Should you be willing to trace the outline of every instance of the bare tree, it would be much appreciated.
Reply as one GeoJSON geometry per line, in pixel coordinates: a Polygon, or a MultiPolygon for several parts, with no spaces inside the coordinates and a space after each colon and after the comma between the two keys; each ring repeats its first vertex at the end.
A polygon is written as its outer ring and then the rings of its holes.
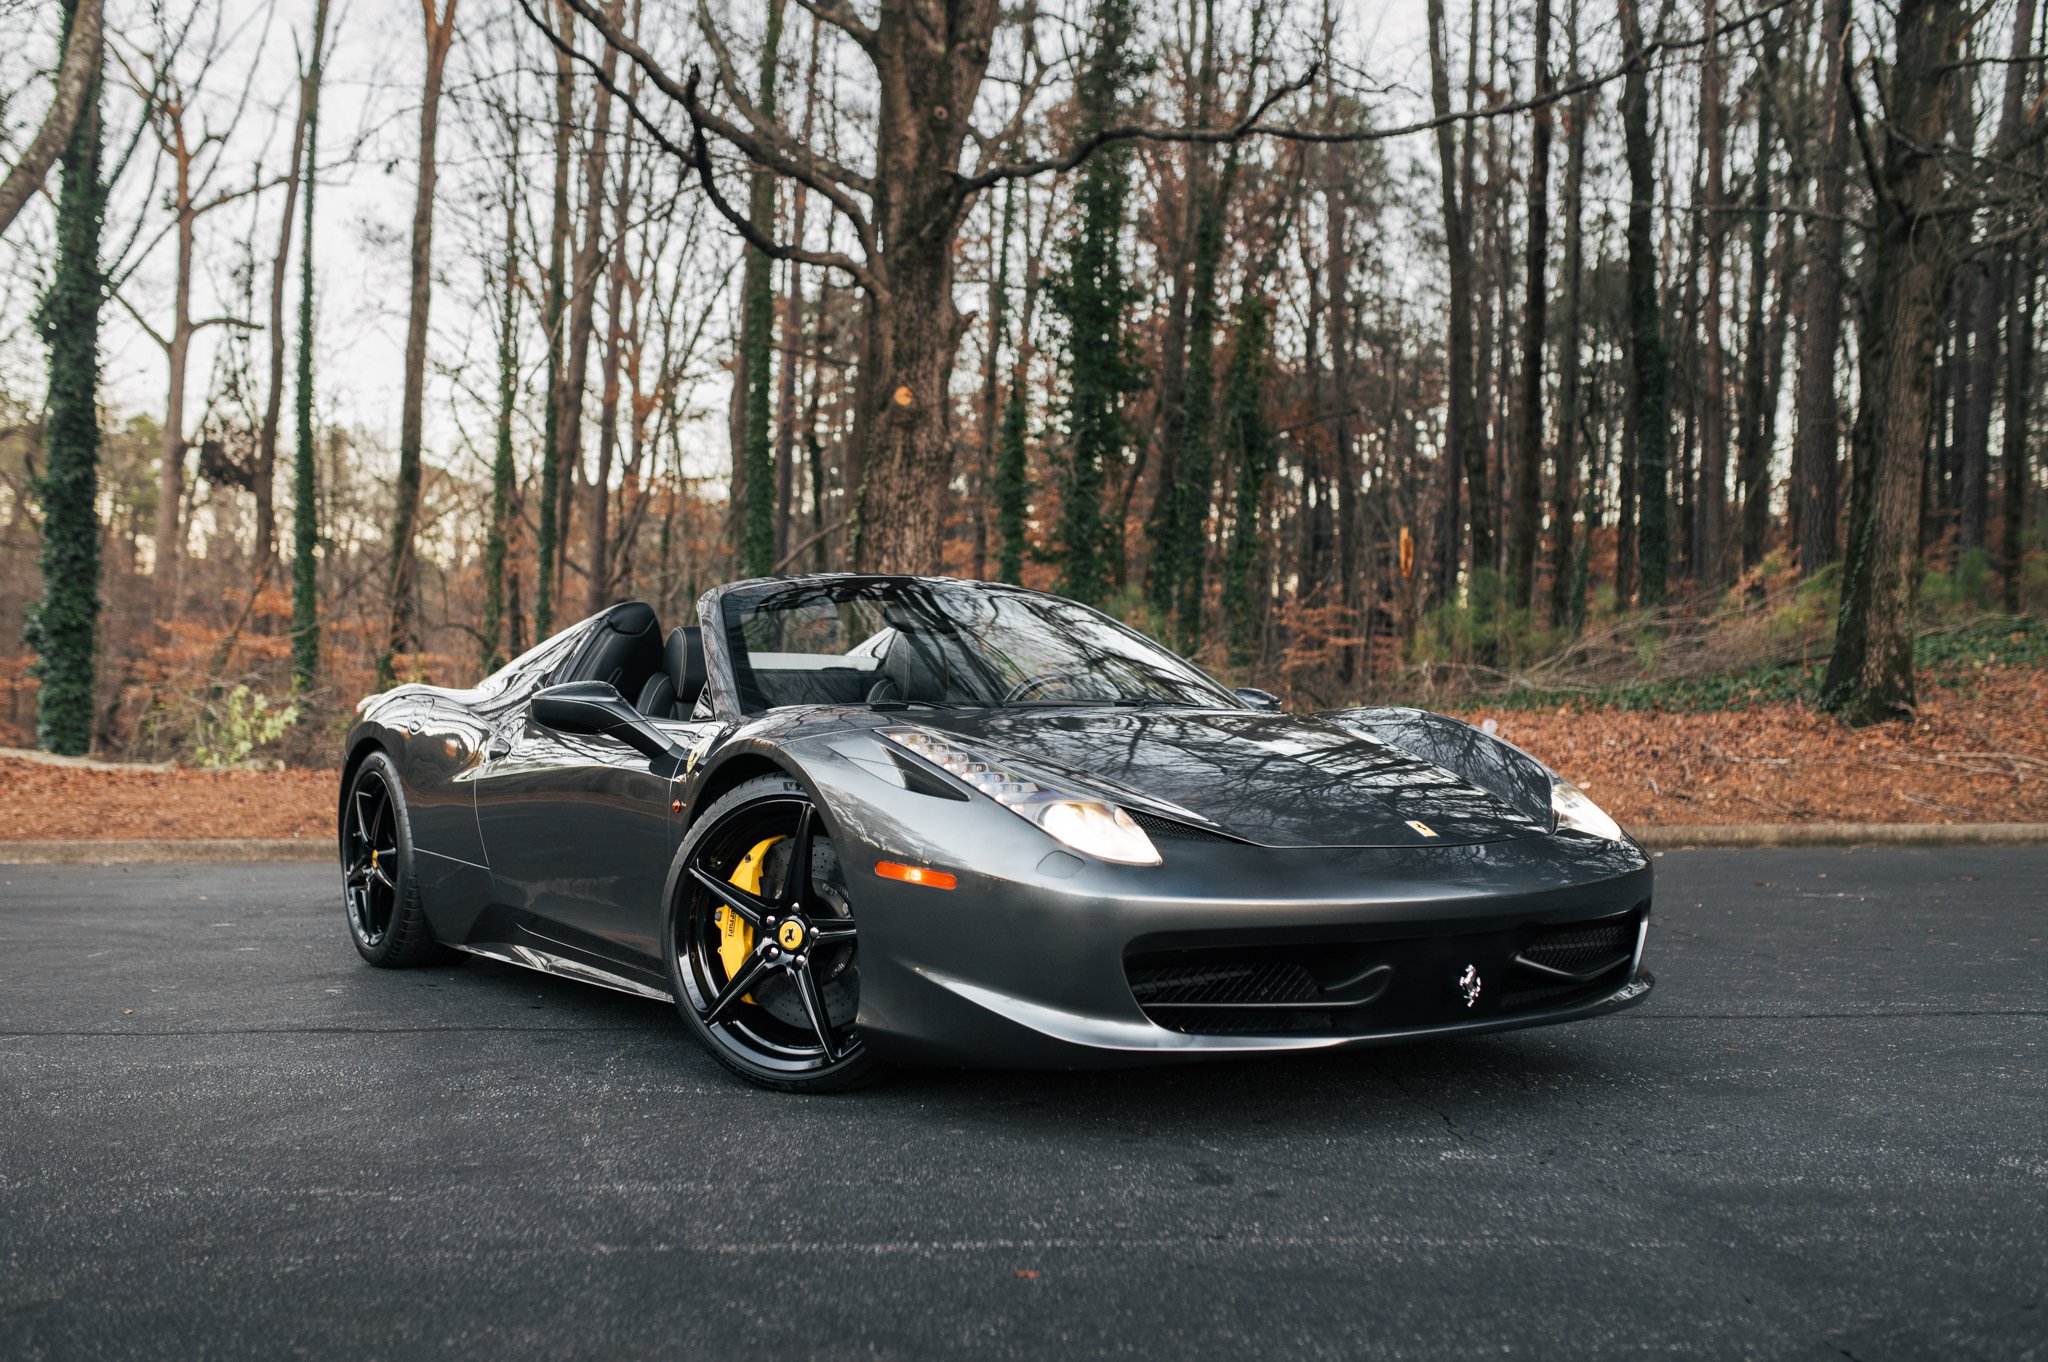
{"type": "Polygon", "coordinates": [[[437,169],[436,150],[445,65],[455,32],[456,0],[421,1],[425,43],[425,59],[419,127],[419,153],[410,258],[411,278],[401,419],[400,460],[390,546],[391,559],[387,595],[388,628],[377,666],[379,685],[388,686],[395,678],[395,656],[413,643],[417,564],[415,535],[421,488],[425,367],[432,285],[432,237],[437,169]]]}
{"type": "Polygon", "coordinates": [[[62,59],[57,72],[51,106],[36,134],[0,183],[0,237],[4,233],[30,197],[41,187],[50,169],[55,165],[88,103],[101,63],[103,13],[100,0],[80,0],[70,14],[62,59]]]}
{"type": "Polygon", "coordinates": [[[1894,56],[1888,74],[1889,116],[1877,129],[1862,129],[1861,147],[1878,217],[1871,249],[1862,334],[1861,403],[1855,433],[1857,466],[1839,623],[1825,685],[1828,704],[1850,722],[1867,723],[1911,713],[1915,700],[1913,641],[1921,471],[1932,419],[1931,396],[1940,289],[1951,247],[1944,239],[1945,173],[1939,149],[1950,106],[1965,15],[1964,0],[1902,0],[1897,15],[1894,56]],[[1882,163],[1870,142],[1873,135],[1882,139],[1882,163]]]}
{"type": "MultiPolygon", "coordinates": [[[[1533,603],[1537,544],[1541,517],[1541,469],[1544,461],[1543,360],[1548,328],[1549,168],[1552,129],[1550,107],[1545,103],[1534,110],[1528,176],[1528,215],[1524,259],[1525,289],[1517,439],[1510,501],[1508,570],[1510,602],[1524,610],[1533,603]]],[[[1533,85],[1538,99],[1547,97],[1555,86],[1549,62],[1551,18],[1550,0],[1536,0],[1534,22],[1533,85]]]]}
{"type": "MultiPolygon", "coordinates": [[[[1455,509],[1458,476],[1462,473],[1470,493],[1470,529],[1473,565],[1490,564],[1493,558],[1485,454],[1472,369],[1474,359],[1471,218],[1469,195],[1460,192],[1455,133],[1450,116],[1448,52],[1443,0],[1428,0],[1432,108],[1435,116],[1449,287],[1446,449],[1446,514],[1439,591],[1448,596],[1455,588],[1461,523],[1455,509]]],[[[1466,163],[1469,170],[1471,153],[1467,146],[1466,163]]]]}
{"type": "Polygon", "coordinates": [[[1845,286],[1841,276],[1844,229],[1843,203],[1850,154],[1849,107],[1844,88],[1852,0],[1825,0],[1822,19],[1823,71],[1820,105],[1821,126],[1814,142],[1814,209],[1805,239],[1803,321],[1794,404],[1796,425],[1789,507],[1802,576],[1810,576],[1836,560],[1839,511],[1838,480],[1839,410],[1834,367],[1841,343],[1845,286]]]}
{"type": "Polygon", "coordinates": [[[131,86],[146,101],[147,125],[169,170],[170,186],[166,197],[171,216],[166,231],[172,242],[171,316],[163,328],[150,323],[128,299],[126,284],[131,275],[116,277],[113,296],[164,354],[168,370],[161,442],[153,572],[160,613],[174,611],[185,537],[186,457],[190,442],[186,434],[186,403],[192,345],[198,333],[211,327],[250,326],[250,320],[229,315],[193,316],[196,233],[203,218],[270,186],[259,177],[229,188],[213,190],[228,168],[225,150],[243,108],[238,101],[220,126],[211,125],[195,107],[207,77],[219,69],[220,35],[191,63],[197,74],[189,80],[179,74],[185,38],[201,15],[195,9],[184,28],[159,33],[160,47],[142,72],[128,71],[131,86]]]}
{"type": "Polygon", "coordinates": [[[284,385],[286,330],[284,323],[284,297],[308,123],[313,116],[326,33],[329,0],[316,0],[314,19],[300,75],[298,108],[294,125],[277,249],[272,262],[268,318],[269,359],[267,396],[252,469],[256,507],[256,534],[254,554],[260,570],[267,571],[275,545],[274,476],[284,385]]]}

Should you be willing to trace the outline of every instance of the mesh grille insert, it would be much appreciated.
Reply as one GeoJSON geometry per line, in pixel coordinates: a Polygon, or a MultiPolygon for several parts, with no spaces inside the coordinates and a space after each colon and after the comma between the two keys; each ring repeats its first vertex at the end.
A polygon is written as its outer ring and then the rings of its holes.
{"type": "Polygon", "coordinates": [[[1321,994],[1314,980],[1302,962],[1285,960],[1270,960],[1235,964],[1132,964],[1127,973],[1133,992],[1142,1006],[1247,1006],[1313,1001],[1321,994]]]}
{"type": "Polygon", "coordinates": [[[1574,925],[1543,933],[1524,949],[1523,954],[1541,964],[1575,973],[1613,959],[1617,954],[1633,953],[1636,924],[1635,916],[1631,914],[1612,922],[1589,925],[1574,925]]]}
{"type": "Polygon", "coordinates": [[[1150,836],[1165,839],[1222,843],[1235,843],[1240,840],[1213,831],[1125,806],[1123,811],[1150,836]]]}

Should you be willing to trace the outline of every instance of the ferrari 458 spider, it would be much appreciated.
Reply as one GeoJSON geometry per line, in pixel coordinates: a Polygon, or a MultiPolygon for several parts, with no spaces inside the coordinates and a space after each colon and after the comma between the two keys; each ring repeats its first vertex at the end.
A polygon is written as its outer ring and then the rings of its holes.
{"type": "Polygon", "coordinates": [[[686,1027],[732,1072],[773,1088],[816,1091],[852,1086],[893,1063],[1077,1066],[1358,1046],[1578,1020],[1641,1001],[1652,873],[1643,852],[1586,796],[1519,749],[1459,721],[1411,709],[1372,708],[1293,716],[1263,692],[1227,689],[1184,660],[1091,608],[1022,588],[947,579],[838,575],[735,582],[705,594],[694,624],[664,632],[652,607],[622,602],[552,637],[467,691],[410,684],[365,698],[347,739],[338,813],[346,920],[357,950],[374,966],[416,965],[451,948],[674,1003],[686,1027]]]}

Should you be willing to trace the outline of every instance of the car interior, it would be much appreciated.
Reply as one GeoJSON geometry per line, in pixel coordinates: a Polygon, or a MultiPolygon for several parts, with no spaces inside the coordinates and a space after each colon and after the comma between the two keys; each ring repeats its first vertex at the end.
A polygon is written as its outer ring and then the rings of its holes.
{"type": "Polygon", "coordinates": [[[940,637],[918,618],[884,610],[884,629],[844,654],[748,650],[736,662],[742,696],[751,708],[761,709],[803,704],[848,704],[902,702],[971,703],[976,693],[957,679],[976,675],[957,642],[940,637]]]}
{"type": "Polygon", "coordinates": [[[600,680],[611,685],[646,717],[657,719],[686,719],[692,715],[704,688],[706,672],[700,628],[682,625],[669,632],[664,643],[657,614],[647,603],[621,602],[602,612],[586,640],[549,679],[551,683],[600,680]]]}

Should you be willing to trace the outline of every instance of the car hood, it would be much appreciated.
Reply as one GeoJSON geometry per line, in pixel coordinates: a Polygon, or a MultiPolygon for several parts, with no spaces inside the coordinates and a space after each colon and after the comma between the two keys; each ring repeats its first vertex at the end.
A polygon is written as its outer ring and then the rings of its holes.
{"type": "Polygon", "coordinates": [[[1549,830],[1492,795],[1438,766],[1338,723],[1316,717],[1234,710],[1088,709],[1018,709],[917,716],[918,724],[1007,754],[1108,795],[1180,813],[1238,838],[1273,847],[1373,847],[1469,844],[1543,835],[1549,830]]]}

